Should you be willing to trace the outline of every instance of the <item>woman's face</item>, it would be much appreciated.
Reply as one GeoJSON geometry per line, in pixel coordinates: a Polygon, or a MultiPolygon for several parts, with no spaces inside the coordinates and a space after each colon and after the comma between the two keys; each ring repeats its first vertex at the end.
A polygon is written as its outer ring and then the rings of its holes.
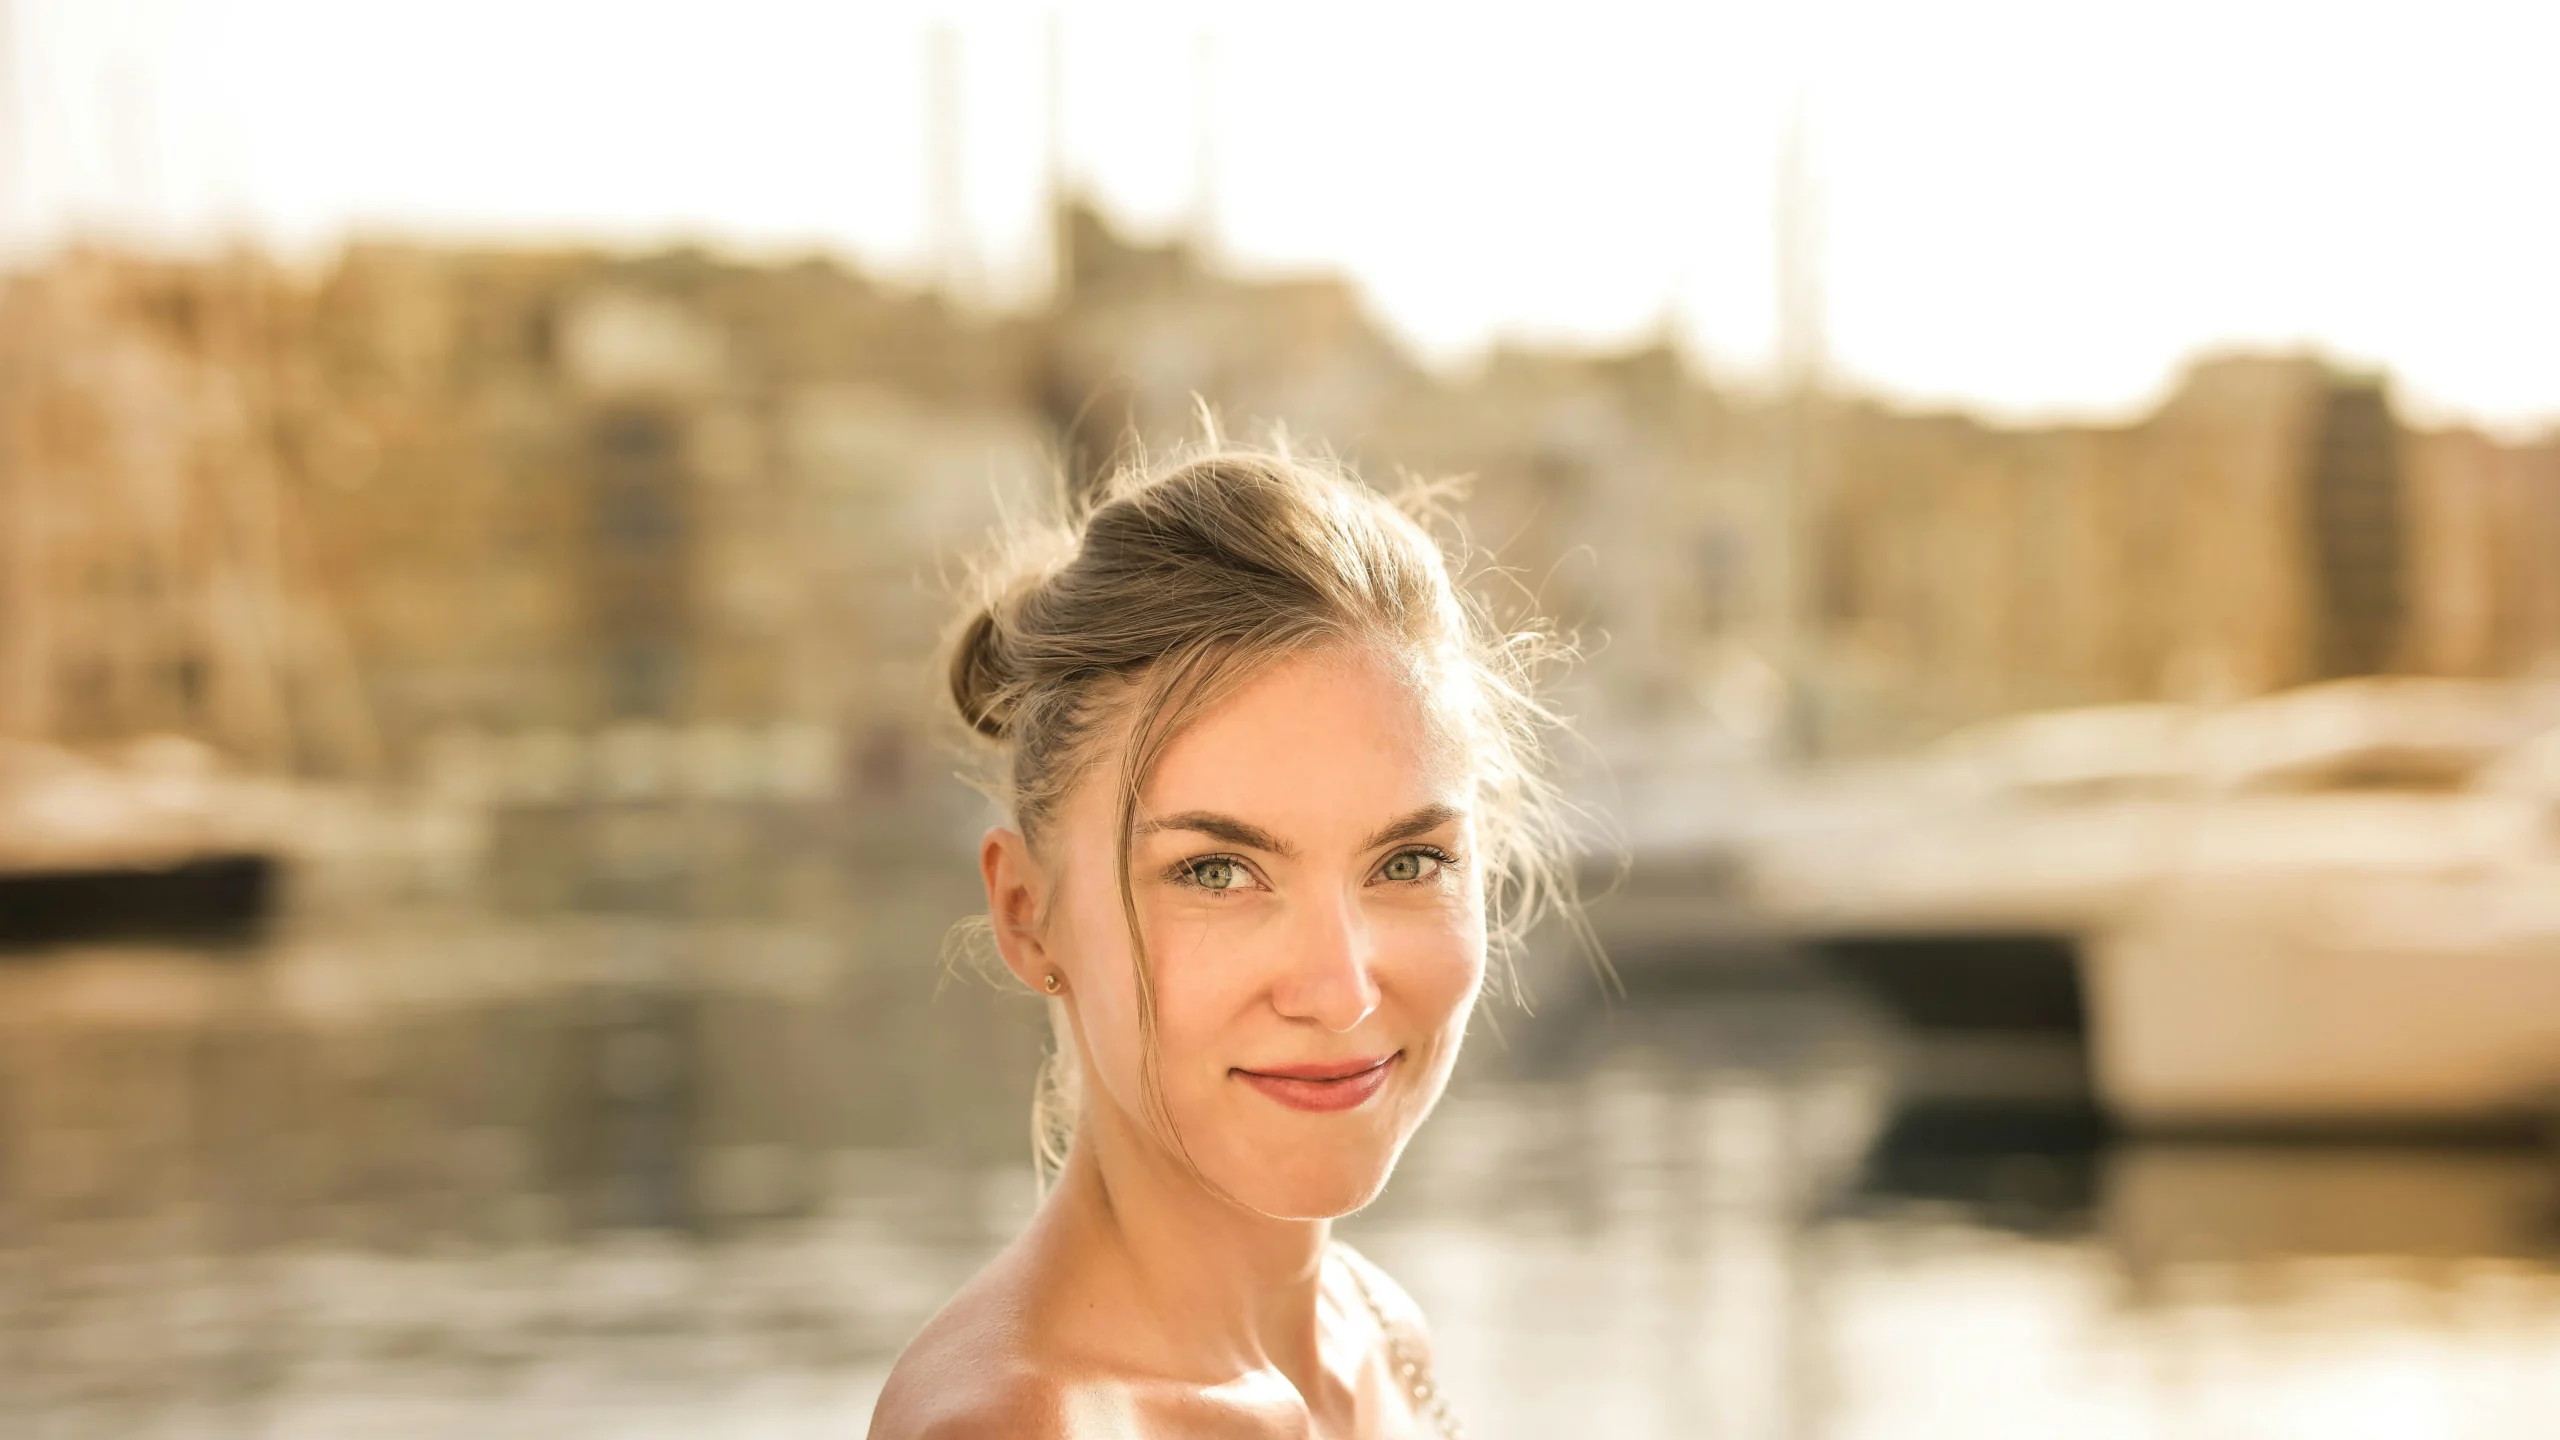
{"type": "MultiPolygon", "coordinates": [[[[1173,738],[1141,797],[1129,866],[1154,979],[1162,1093],[1172,1122],[1194,1164],[1217,1189],[1264,1214],[1302,1219],[1338,1215],[1364,1206],[1382,1187],[1398,1153],[1443,1090],[1483,975],[1486,942],[1467,750],[1408,672],[1373,650],[1340,648],[1278,662],[1173,738]]],[[[1145,1133],[1132,947],[1114,877],[1113,764],[1096,764],[1062,806],[1042,856],[1051,887],[1042,949],[1063,978],[1086,1062],[1089,1102],[1115,1106],[1145,1133]]]]}

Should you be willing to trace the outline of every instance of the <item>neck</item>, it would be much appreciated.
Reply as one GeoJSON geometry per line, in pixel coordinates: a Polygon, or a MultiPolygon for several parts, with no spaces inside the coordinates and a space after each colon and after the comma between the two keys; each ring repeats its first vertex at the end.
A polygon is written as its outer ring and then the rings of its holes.
{"type": "Polygon", "coordinates": [[[1187,1372],[1225,1377],[1276,1368],[1314,1402],[1324,1381],[1319,1348],[1319,1283],[1332,1223],[1328,1220],[1285,1220],[1262,1215],[1213,1192],[1176,1154],[1107,1102],[1091,1105],[1054,1190],[1043,1207],[1042,1221],[1065,1232],[1096,1281],[1124,1295],[1135,1311],[1154,1318],[1166,1362],[1187,1372]]]}

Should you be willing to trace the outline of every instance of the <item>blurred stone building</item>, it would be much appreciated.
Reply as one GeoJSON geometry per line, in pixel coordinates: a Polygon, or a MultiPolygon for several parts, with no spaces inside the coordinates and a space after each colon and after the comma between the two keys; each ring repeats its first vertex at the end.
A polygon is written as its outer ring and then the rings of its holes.
{"type": "Polygon", "coordinates": [[[1032,353],[1021,324],[963,322],[932,301],[888,293],[831,264],[749,267],[688,255],[477,254],[375,246],[352,250],[322,285],[317,307],[351,420],[368,439],[364,473],[338,486],[324,513],[375,685],[412,733],[447,725],[600,727],[618,722],[850,723],[878,698],[856,681],[910,651],[933,624],[911,591],[934,549],[990,516],[996,497],[1046,474],[1043,441],[1015,400],[1032,353]]]}
{"type": "Polygon", "coordinates": [[[638,257],[359,244],[313,275],[240,258],[198,263],[79,253],[7,282],[0,350],[0,680],[0,734],[92,747],[171,731],[203,738],[251,769],[425,780],[503,802],[684,795],[835,795],[895,806],[942,790],[924,739],[921,664],[943,619],[936,566],[1051,476],[1050,446],[1024,395],[1037,351],[1028,320],[958,316],[936,300],[886,291],[829,262],[745,266],[682,252],[638,257]]]}
{"type": "Polygon", "coordinates": [[[1037,404],[1066,442],[1080,483],[1124,456],[1134,442],[1163,451],[1203,437],[1202,409],[1239,425],[1238,438],[1264,439],[1275,424],[1313,446],[1352,447],[1391,414],[1433,390],[1433,382],[1366,313],[1355,290],[1335,275],[1245,279],[1215,271],[1182,239],[1154,246],[1130,242],[1089,205],[1069,200],[1056,215],[1058,285],[1047,324],[1037,404]]]}
{"type": "Polygon", "coordinates": [[[7,282],[0,380],[0,730],[80,743],[166,729],[202,735],[260,765],[454,776],[510,794],[771,786],[892,798],[938,787],[924,740],[945,568],[1010,505],[1031,505],[1059,471],[1085,482],[1140,443],[1160,453],[1201,437],[1204,409],[1230,435],[1340,455],[1372,478],[1468,476],[1456,520],[1503,564],[1488,590],[1577,630],[1590,657],[1570,702],[1601,746],[1675,740],[1698,760],[1889,749],[2012,710],[2160,698],[2227,698],[2363,671],[2519,675],[2560,658],[2560,437],[2527,445],[2400,424],[2380,383],[2295,357],[2227,357],[2198,364],[2154,412],[2126,425],[2010,428],[1830,392],[1770,395],[1712,383],[1666,339],[1603,355],[1501,348],[1459,374],[1416,364],[1337,276],[1239,277],[1184,245],[1131,242],[1084,205],[1058,211],[1059,290],[1039,313],[980,315],[830,263],[358,243],[310,275],[239,257],[199,263],[70,254],[7,282]]]}
{"type": "Polygon", "coordinates": [[[376,764],[379,737],[300,480],[337,434],[299,288],[269,263],[239,254],[200,263],[154,263],[77,250],[36,272],[0,277],[0,737],[104,747],[170,733],[199,737],[256,766],[330,775],[368,774],[376,764]]]}
{"type": "Polygon", "coordinates": [[[2154,413],[2128,426],[1998,430],[1957,417],[1904,415],[1869,406],[1842,407],[1829,422],[1816,571],[1825,692],[1837,740],[1854,746],[1915,738],[1973,719],[2024,709],[2158,699],[2212,702],[2361,673],[2515,676],[2560,662],[2560,621],[2546,558],[2560,530],[2560,445],[2502,446],[2475,434],[2411,432],[2395,418],[2383,382],[2304,358],[2231,357],[2198,364],[2154,413]]]}
{"type": "Polygon", "coordinates": [[[1575,705],[1602,744],[1683,736],[1702,754],[1895,749],[1969,722],[2021,710],[2161,699],[2215,701],[2361,673],[2509,676],[2560,663],[2560,589],[2546,560],[2560,531],[2560,438],[2524,446],[2403,426],[2381,381],[2298,356],[2227,356],[2199,362],[2155,411],[2130,424],[2010,428],[1838,394],[1756,395],[1711,385],[1665,340],[1606,355],[1498,349],[1470,373],[1433,377],[1409,361],[1338,282],[1226,277],[1184,246],[1129,243],[1087,209],[1061,213],[1061,289],[1042,405],[1089,470],[1134,443],[1161,450],[1199,436],[1203,409],[1246,439],[1282,424],[1298,446],[1341,455],[1381,482],[1402,472],[1471,478],[1464,518],[1473,542],[1497,550],[1525,605],[1562,618],[1593,655],[1575,705]]]}
{"type": "Polygon", "coordinates": [[[1436,376],[1411,359],[1338,277],[1245,278],[1212,270],[1189,245],[1133,243],[1080,203],[1059,212],[1060,275],[1040,404],[1087,477],[1134,453],[1168,454],[1203,438],[1205,414],[1227,437],[1338,457],[1390,490],[1410,479],[1461,479],[1466,500],[1455,511],[1477,560],[1497,558],[1505,578],[1486,587],[1503,607],[1554,615],[1581,634],[1595,656],[1575,703],[1601,724],[1670,712],[1690,719],[1719,673],[1749,651],[1735,643],[1779,611],[1765,547],[1779,408],[1738,404],[1693,378],[1667,342],[1612,356],[1499,349],[1470,374],[1436,376]]]}

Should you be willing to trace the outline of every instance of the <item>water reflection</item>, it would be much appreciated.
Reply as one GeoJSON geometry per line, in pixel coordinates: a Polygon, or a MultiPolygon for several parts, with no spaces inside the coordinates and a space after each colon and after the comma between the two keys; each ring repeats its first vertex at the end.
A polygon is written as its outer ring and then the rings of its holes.
{"type": "MultiPolygon", "coordinates": [[[[940,929],[967,901],[940,871],[839,887],[783,920],[742,905],[669,914],[492,912],[288,923],[253,955],[103,948],[0,962],[0,1433],[36,1436],[855,1434],[900,1341],[1029,1211],[1024,1110],[1040,1038],[1037,1006],[933,969],[940,929]]],[[[1433,1310],[1448,1378],[1481,1436],[2537,1435],[2560,1413],[2560,1277],[2551,1264],[2553,1167],[2535,1152],[2481,1148],[2115,1146],[2042,1120],[1966,1132],[1892,1115],[1890,1050],[1869,1014],[1818,991],[1769,987],[1551,1009],[1479,1036],[1447,1103],[1381,1203],[1346,1227],[1433,1310]]]]}

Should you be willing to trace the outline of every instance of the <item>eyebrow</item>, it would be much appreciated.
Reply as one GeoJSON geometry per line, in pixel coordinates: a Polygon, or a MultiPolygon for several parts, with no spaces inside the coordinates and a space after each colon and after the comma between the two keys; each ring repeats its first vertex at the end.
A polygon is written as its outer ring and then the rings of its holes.
{"type": "MultiPolygon", "coordinates": [[[[1216,812],[1190,811],[1151,820],[1137,827],[1142,835],[1168,831],[1187,831],[1202,834],[1224,842],[1289,858],[1297,858],[1297,848],[1263,828],[1243,820],[1216,812]]],[[[1362,842],[1358,849],[1363,852],[1418,837],[1464,817],[1465,811],[1447,804],[1433,802],[1391,821],[1362,842]]]]}
{"type": "Polygon", "coordinates": [[[1297,856],[1295,848],[1262,828],[1237,818],[1213,812],[1191,811],[1151,820],[1139,827],[1140,833],[1149,834],[1166,831],[1192,831],[1238,846],[1261,850],[1288,858],[1297,856]]]}
{"type": "Polygon", "coordinates": [[[1365,851],[1422,836],[1464,816],[1465,811],[1443,803],[1432,803],[1419,808],[1391,822],[1365,840],[1359,848],[1365,851]]]}

